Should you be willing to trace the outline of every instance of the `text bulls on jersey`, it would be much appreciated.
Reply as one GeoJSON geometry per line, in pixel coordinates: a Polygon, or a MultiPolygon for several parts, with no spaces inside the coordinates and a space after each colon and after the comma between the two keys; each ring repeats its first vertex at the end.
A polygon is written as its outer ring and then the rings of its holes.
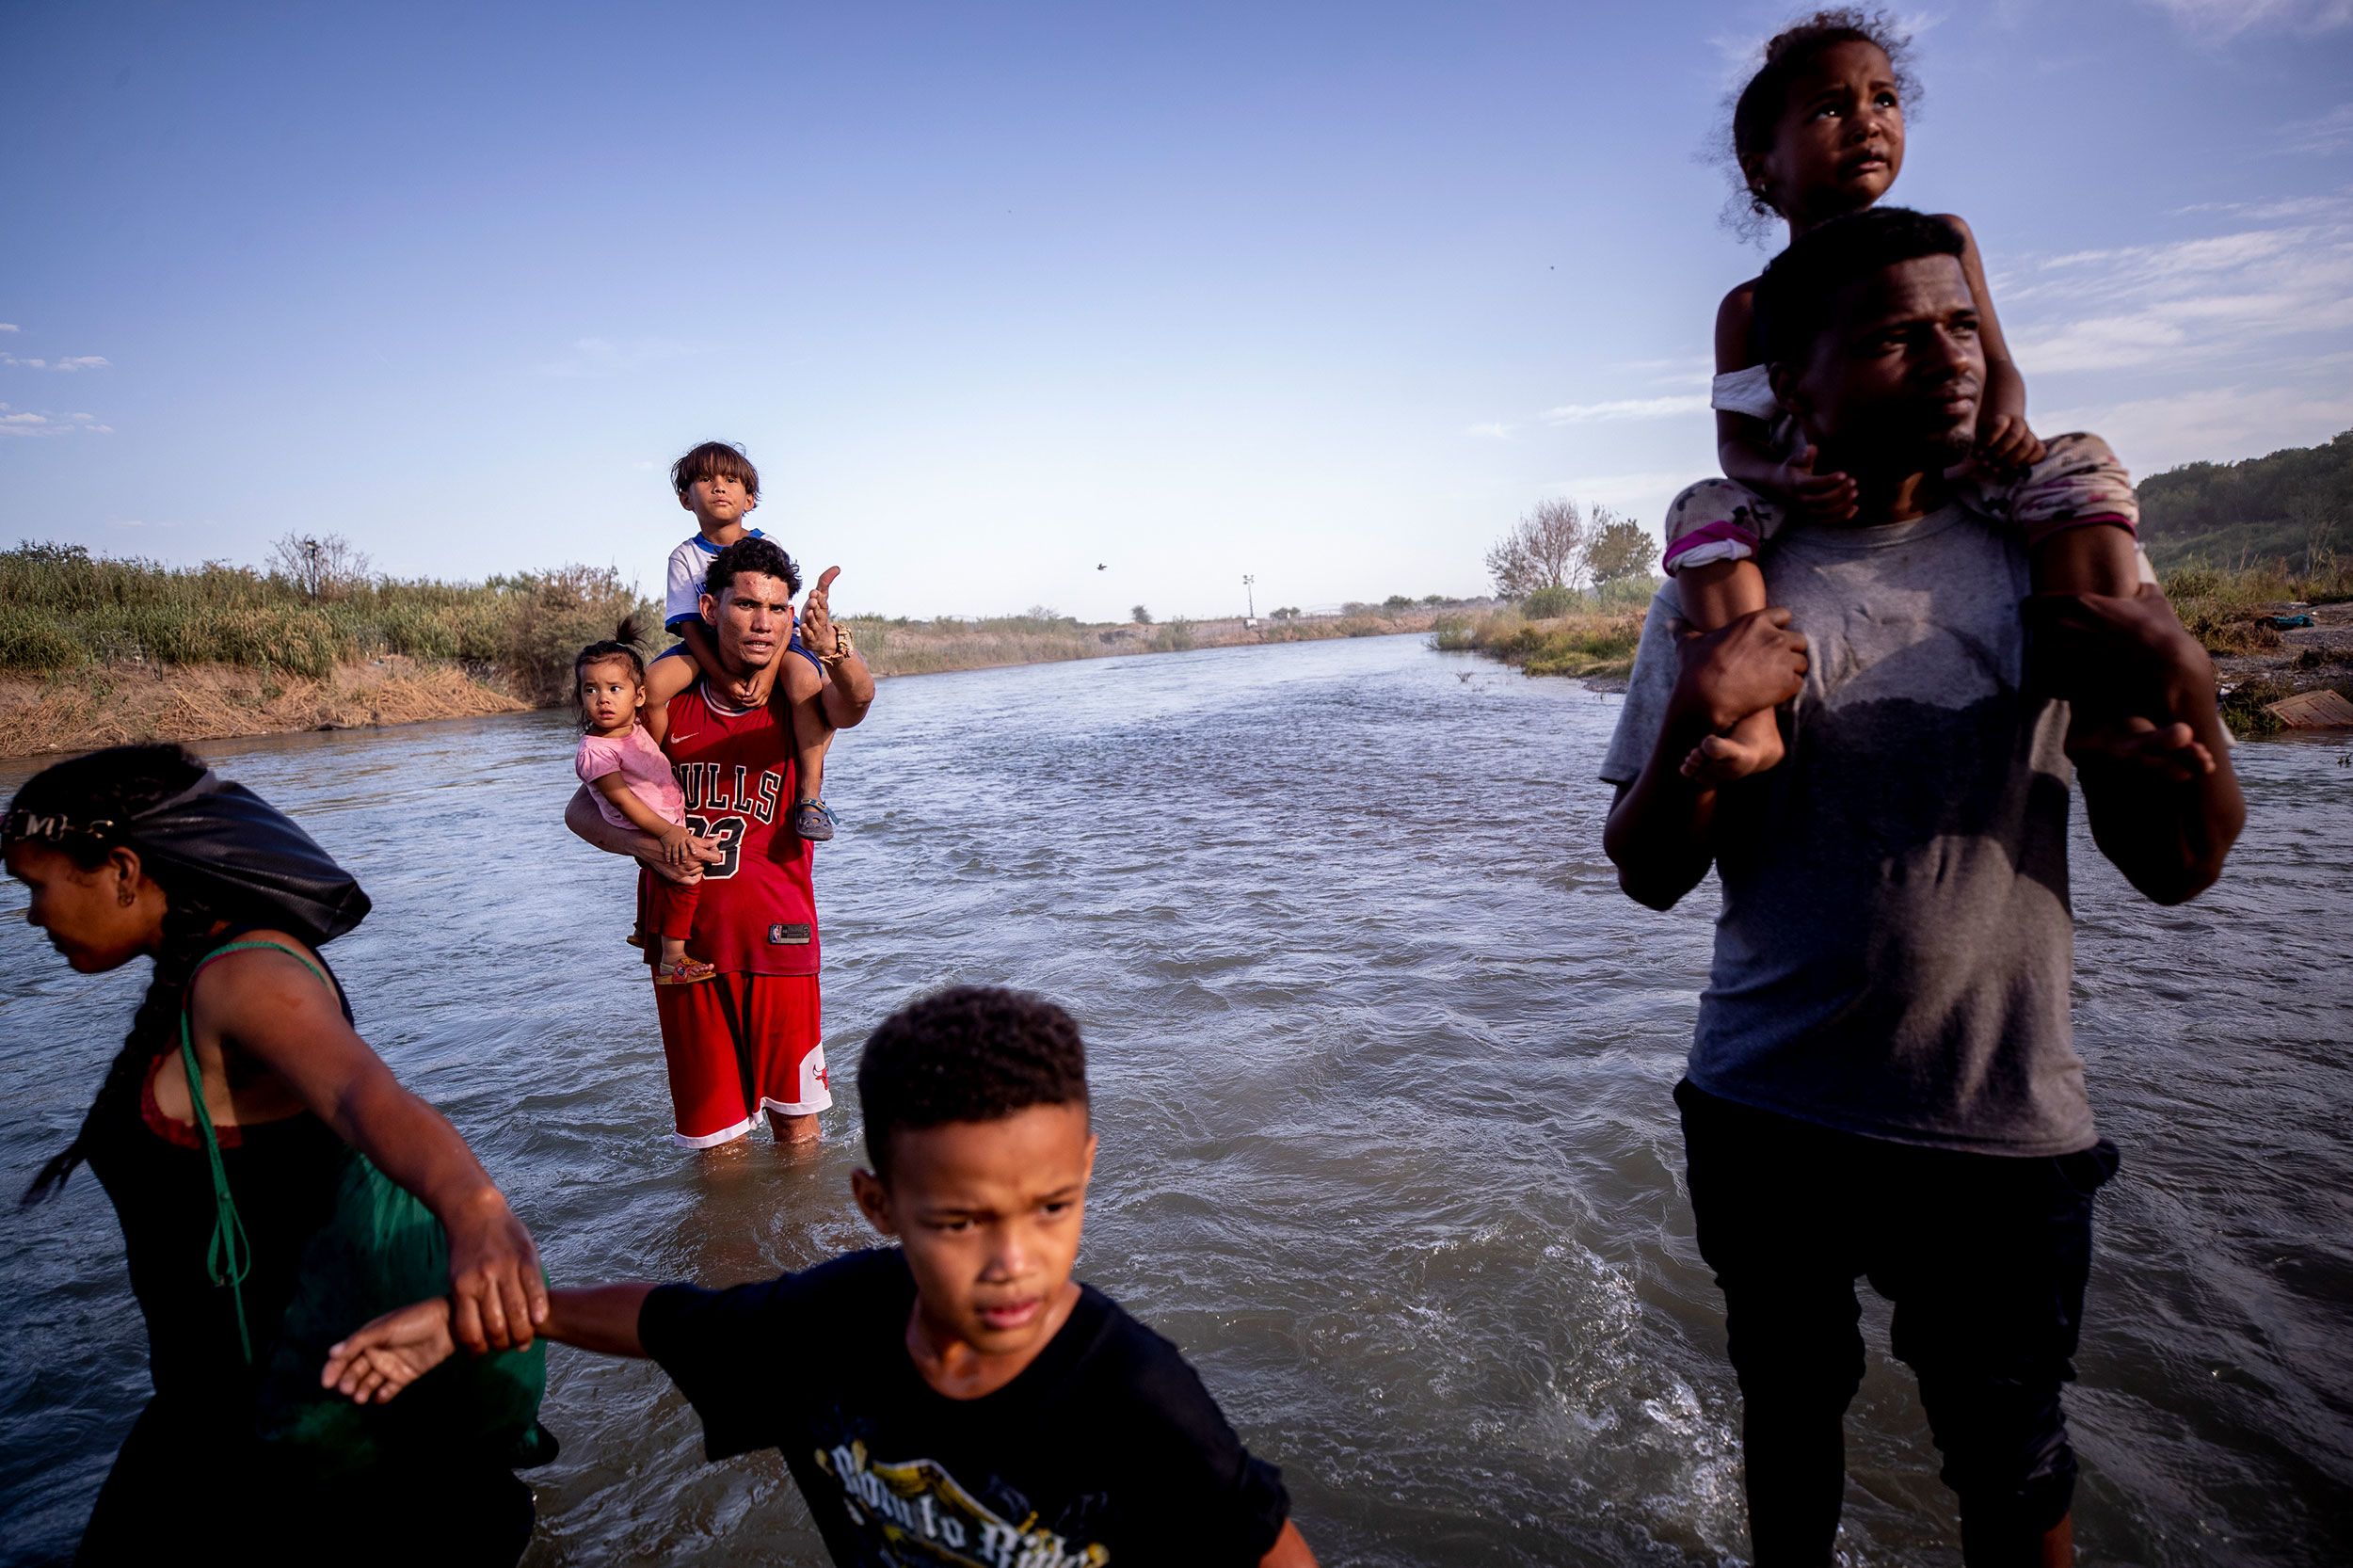
{"type": "Polygon", "coordinates": [[[685,809],[705,814],[730,813],[748,816],[764,824],[774,822],[780,800],[782,778],[778,771],[763,771],[755,776],[744,764],[682,762],[675,770],[684,796],[685,809]]]}

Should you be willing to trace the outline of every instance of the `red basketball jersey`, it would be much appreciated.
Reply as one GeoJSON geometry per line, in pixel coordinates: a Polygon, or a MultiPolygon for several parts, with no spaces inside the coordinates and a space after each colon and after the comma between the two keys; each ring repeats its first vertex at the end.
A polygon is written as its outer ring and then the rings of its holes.
{"type": "Polygon", "coordinates": [[[820,970],[820,950],[811,883],[812,848],[789,829],[790,811],[794,799],[793,743],[790,709],[781,703],[741,712],[714,703],[700,682],[670,700],[664,750],[676,767],[690,831],[717,839],[725,857],[705,870],[688,952],[726,972],[811,976],[820,970]]]}

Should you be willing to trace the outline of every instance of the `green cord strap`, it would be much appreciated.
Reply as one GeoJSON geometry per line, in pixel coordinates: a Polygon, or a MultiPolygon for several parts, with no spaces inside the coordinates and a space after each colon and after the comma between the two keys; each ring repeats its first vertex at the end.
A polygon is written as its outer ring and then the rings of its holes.
{"type": "Polygon", "coordinates": [[[320,967],[295,950],[275,942],[250,941],[226,944],[208,953],[197,963],[184,987],[180,1021],[181,1054],[195,1115],[206,1151],[216,1200],[216,1225],[207,1251],[207,1272],[215,1286],[228,1285],[232,1294],[241,1348],[247,1365],[253,1363],[253,1352],[241,1287],[251,1269],[250,1243],[229,1185],[217,1137],[205,1102],[201,1077],[192,1041],[191,1016],[193,987],[197,974],[216,958],[239,951],[270,950],[293,955],[324,983],[333,985],[320,967]]]}

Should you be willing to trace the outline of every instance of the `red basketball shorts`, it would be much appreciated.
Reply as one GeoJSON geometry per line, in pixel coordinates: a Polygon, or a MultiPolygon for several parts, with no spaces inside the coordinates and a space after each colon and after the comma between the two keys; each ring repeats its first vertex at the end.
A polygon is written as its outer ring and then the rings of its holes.
{"type": "Polygon", "coordinates": [[[721,973],[707,983],[653,987],[676,1114],[676,1143],[688,1147],[710,1147],[742,1137],[757,1125],[763,1110],[791,1114],[819,1113],[832,1104],[823,1049],[818,977],[721,973]]]}

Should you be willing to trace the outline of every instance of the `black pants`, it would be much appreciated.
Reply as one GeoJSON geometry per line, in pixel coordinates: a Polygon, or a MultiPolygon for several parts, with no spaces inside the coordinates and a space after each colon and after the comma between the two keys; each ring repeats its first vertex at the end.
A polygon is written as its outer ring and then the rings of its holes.
{"type": "Polygon", "coordinates": [[[1829,1563],[1844,1491],[1843,1417],[1865,1366],[1854,1282],[1861,1275],[1894,1304],[1893,1352],[1915,1371],[1946,1484],[1959,1496],[1965,1561],[2005,1560],[2069,1513],[2076,1470],[2060,1407],[2060,1384],[2072,1380],[2089,1257],[2093,1194],[2119,1165],[2112,1144],[2057,1158],[2009,1158],[1929,1149],[1846,1134],[1709,1096],[1687,1081],[1677,1085],[1700,1250],[1724,1293],[1730,1354],[1743,1396],[1746,1484],[1756,1568],[1829,1563]]]}
{"type": "Polygon", "coordinates": [[[451,1568],[511,1568],[528,1544],[536,1513],[532,1492],[509,1470],[495,1466],[439,1468],[427,1473],[380,1471],[327,1486],[290,1476],[256,1440],[232,1434],[209,1415],[158,1396],[144,1408],[104,1482],[74,1560],[78,1568],[182,1560],[230,1560],[248,1568],[319,1564],[451,1568]]]}

